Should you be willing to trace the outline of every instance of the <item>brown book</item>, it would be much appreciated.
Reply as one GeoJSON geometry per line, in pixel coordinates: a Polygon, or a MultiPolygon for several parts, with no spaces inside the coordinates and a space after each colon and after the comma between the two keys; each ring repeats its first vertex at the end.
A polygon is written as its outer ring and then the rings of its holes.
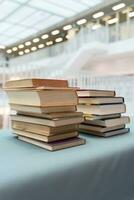
{"type": "Polygon", "coordinates": [[[21,136],[19,136],[18,139],[26,142],[40,147],[46,149],[50,151],[54,151],[63,149],[71,147],[73,147],[85,144],[86,141],[84,139],[76,137],[69,139],[59,141],[48,143],[40,141],[39,141],[29,138],[21,136]]]}
{"type": "Polygon", "coordinates": [[[84,89],[82,90],[77,90],[77,93],[78,97],[114,97],[115,95],[115,91],[105,90],[96,90],[84,89]]]}
{"type": "Polygon", "coordinates": [[[121,117],[121,114],[117,114],[103,115],[97,115],[85,114],[84,116],[83,114],[85,121],[88,120],[97,120],[110,119],[117,118],[121,117]]]}
{"type": "Polygon", "coordinates": [[[98,120],[87,120],[83,122],[86,124],[94,125],[98,126],[109,127],[121,125],[125,124],[130,123],[130,118],[127,116],[123,116],[119,118],[110,119],[98,120]]]}
{"type": "Polygon", "coordinates": [[[35,117],[20,115],[13,115],[15,116],[11,116],[11,120],[15,121],[24,122],[30,123],[43,125],[55,127],[68,125],[71,124],[77,124],[83,122],[84,118],[83,120],[83,117],[77,117],[63,118],[59,118],[51,120],[49,119],[35,117]]]}
{"type": "Polygon", "coordinates": [[[97,104],[97,105],[100,104],[114,104],[123,103],[124,102],[124,98],[120,97],[92,97],[94,98],[90,97],[80,97],[79,100],[79,104],[88,104],[86,105],[94,104],[92,105],[97,104]]]}
{"type": "Polygon", "coordinates": [[[84,130],[89,132],[92,131],[90,132],[104,133],[106,132],[115,130],[125,128],[125,126],[124,125],[120,125],[111,127],[103,127],[90,125],[84,124],[80,124],[79,126],[79,130],[82,131],[84,130]]]}
{"type": "Polygon", "coordinates": [[[128,128],[122,128],[124,129],[120,129],[116,130],[103,133],[93,132],[89,131],[91,132],[89,132],[85,130],[80,130],[84,133],[85,133],[98,136],[103,137],[108,137],[122,134],[128,133],[130,129],[128,128]]]}
{"type": "Polygon", "coordinates": [[[42,114],[32,113],[18,112],[18,114],[23,115],[32,116],[41,118],[52,119],[60,118],[69,117],[82,117],[83,115],[83,113],[81,112],[67,112],[63,113],[65,112],[59,113],[49,113],[45,114],[45,113],[42,114]]]}
{"type": "Polygon", "coordinates": [[[49,136],[59,134],[71,132],[77,131],[78,129],[78,125],[76,124],[68,125],[57,127],[53,127],[37,124],[28,123],[26,122],[12,121],[12,128],[15,129],[29,132],[36,133],[40,133],[42,135],[49,136]]]}
{"type": "Polygon", "coordinates": [[[49,79],[40,79],[34,78],[32,79],[23,79],[8,81],[5,83],[5,88],[30,88],[45,87],[43,88],[48,87],[46,88],[51,87],[68,87],[68,82],[67,80],[63,80],[49,79]]]}
{"type": "Polygon", "coordinates": [[[76,110],[76,106],[60,106],[56,107],[58,106],[54,107],[55,106],[48,107],[32,106],[20,105],[14,104],[10,104],[11,109],[14,110],[18,112],[33,113],[41,114],[48,113],[54,113],[65,112],[63,113],[68,112],[75,112],[76,110]]]}
{"type": "Polygon", "coordinates": [[[71,132],[59,134],[50,136],[41,135],[36,133],[26,132],[28,131],[23,131],[15,129],[13,129],[13,133],[15,133],[17,135],[26,137],[34,139],[41,141],[48,142],[52,142],[66,139],[76,137],[78,136],[78,132],[77,131],[75,132],[71,132]]]}
{"type": "Polygon", "coordinates": [[[73,106],[77,105],[78,101],[76,92],[74,90],[70,89],[69,90],[64,89],[60,90],[61,89],[54,90],[55,89],[51,90],[7,90],[7,93],[9,97],[9,100],[10,104],[14,104],[32,106],[39,106],[43,107],[56,106],[73,106]]]}
{"type": "Polygon", "coordinates": [[[89,115],[87,114],[100,115],[108,115],[113,114],[124,113],[126,112],[126,108],[125,104],[110,104],[108,105],[77,105],[77,110],[80,112],[84,112],[82,113],[89,115]]]}

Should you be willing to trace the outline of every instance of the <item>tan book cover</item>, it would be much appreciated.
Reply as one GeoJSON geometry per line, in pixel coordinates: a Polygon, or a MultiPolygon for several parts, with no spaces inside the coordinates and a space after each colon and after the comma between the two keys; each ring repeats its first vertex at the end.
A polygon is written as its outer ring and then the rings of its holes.
{"type": "Polygon", "coordinates": [[[84,89],[80,89],[82,90],[77,90],[77,93],[78,97],[114,97],[115,95],[115,91],[109,90],[96,90],[84,89]]]}
{"type": "Polygon", "coordinates": [[[124,103],[124,98],[122,97],[80,97],[79,100],[79,104],[84,104],[88,105],[93,104],[93,105],[95,104],[99,105],[97,104],[111,104],[124,103]]]}

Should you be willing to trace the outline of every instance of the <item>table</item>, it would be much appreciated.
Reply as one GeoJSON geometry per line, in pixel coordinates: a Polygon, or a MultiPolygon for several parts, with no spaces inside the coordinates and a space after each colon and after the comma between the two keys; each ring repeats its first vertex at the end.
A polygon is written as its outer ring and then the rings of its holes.
{"type": "Polygon", "coordinates": [[[87,141],[88,144],[55,152],[51,152],[18,140],[7,130],[0,132],[0,200],[134,200],[134,128],[131,128],[131,132],[128,134],[107,138],[99,138],[94,136],[82,135],[87,141]]]}

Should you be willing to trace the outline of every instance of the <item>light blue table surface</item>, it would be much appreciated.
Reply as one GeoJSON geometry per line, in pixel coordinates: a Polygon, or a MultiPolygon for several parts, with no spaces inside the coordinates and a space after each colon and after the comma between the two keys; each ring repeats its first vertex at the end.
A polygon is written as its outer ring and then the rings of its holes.
{"type": "Polygon", "coordinates": [[[93,136],[82,135],[87,141],[86,145],[70,148],[64,150],[53,152],[48,151],[27,143],[18,140],[7,130],[0,132],[0,200],[74,200],[134,200],[134,128],[131,128],[131,133],[109,138],[101,138],[93,136]]]}

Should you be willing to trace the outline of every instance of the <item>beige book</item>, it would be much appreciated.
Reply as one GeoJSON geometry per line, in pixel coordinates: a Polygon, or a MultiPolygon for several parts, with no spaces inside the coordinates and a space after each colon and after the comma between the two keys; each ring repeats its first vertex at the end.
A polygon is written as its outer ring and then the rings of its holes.
{"type": "Polygon", "coordinates": [[[117,118],[121,117],[121,114],[117,114],[103,115],[97,115],[85,114],[84,117],[85,121],[88,120],[97,120],[110,119],[117,118]]]}
{"type": "Polygon", "coordinates": [[[42,135],[49,136],[59,134],[71,132],[77,131],[78,129],[78,125],[76,124],[68,125],[57,127],[53,127],[37,124],[28,123],[26,122],[12,121],[12,128],[15,129],[16,129],[29,132],[36,133],[40,133],[42,135]]]}
{"type": "Polygon", "coordinates": [[[76,91],[72,90],[73,89],[68,90],[64,89],[60,90],[61,89],[54,90],[56,89],[50,90],[34,90],[30,89],[32,90],[8,90],[6,91],[8,95],[10,104],[14,104],[32,106],[39,106],[43,107],[56,106],[73,106],[77,105],[78,101],[76,91]]]}
{"type": "Polygon", "coordinates": [[[115,91],[109,90],[94,90],[86,89],[88,90],[84,89],[86,90],[82,89],[84,90],[80,89],[82,90],[77,90],[77,95],[80,97],[114,97],[115,95],[115,91]]]}
{"type": "Polygon", "coordinates": [[[76,137],[74,138],[64,140],[48,143],[44,142],[35,140],[33,139],[21,136],[19,136],[18,139],[25,142],[35,145],[48,150],[50,151],[54,151],[63,149],[71,147],[79,146],[80,145],[84,145],[86,141],[84,139],[76,137]]]}
{"type": "Polygon", "coordinates": [[[99,126],[108,127],[116,126],[125,124],[130,123],[130,118],[127,116],[122,116],[122,117],[110,119],[98,120],[87,120],[83,123],[87,124],[99,126]]]}
{"type": "Polygon", "coordinates": [[[125,104],[110,104],[108,105],[78,105],[77,108],[78,112],[83,112],[85,116],[86,115],[90,114],[95,115],[108,115],[113,114],[124,113],[126,112],[126,108],[125,104]]]}
{"type": "Polygon", "coordinates": [[[43,125],[55,127],[68,125],[71,124],[78,124],[82,122],[83,122],[84,118],[82,117],[77,117],[63,118],[53,119],[53,120],[41,118],[34,117],[21,115],[13,115],[15,116],[11,116],[11,120],[15,121],[24,122],[30,123],[43,125]]]}
{"type": "Polygon", "coordinates": [[[13,129],[13,133],[15,133],[17,135],[26,137],[34,139],[41,141],[48,142],[52,142],[66,139],[76,137],[78,136],[78,132],[77,131],[73,132],[64,133],[50,136],[41,135],[39,132],[39,134],[37,133],[33,133],[25,131],[17,130],[18,129],[13,129]]]}
{"type": "Polygon", "coordinates": [[[20,105],[14,104],[10,104],[11,109],[17,111],[17,112],[34,113],[41,114],[48,113],[52,113],[67,112],[75,112],[76,110],[76,106],[60,106],[56,107],[58,106],[54,107],[55,106],[48,107],[32,106],[20,105]]]}
{"type": "Polygon", "coordinates": [[[79,104],[84,104],[88,105],[93,104],[93,105],[95,104],[99,105],[97,104],[112,104],[123,103],[124,102],[124,98],[120,97],[80,97],[79,100],[79,104]]]}

